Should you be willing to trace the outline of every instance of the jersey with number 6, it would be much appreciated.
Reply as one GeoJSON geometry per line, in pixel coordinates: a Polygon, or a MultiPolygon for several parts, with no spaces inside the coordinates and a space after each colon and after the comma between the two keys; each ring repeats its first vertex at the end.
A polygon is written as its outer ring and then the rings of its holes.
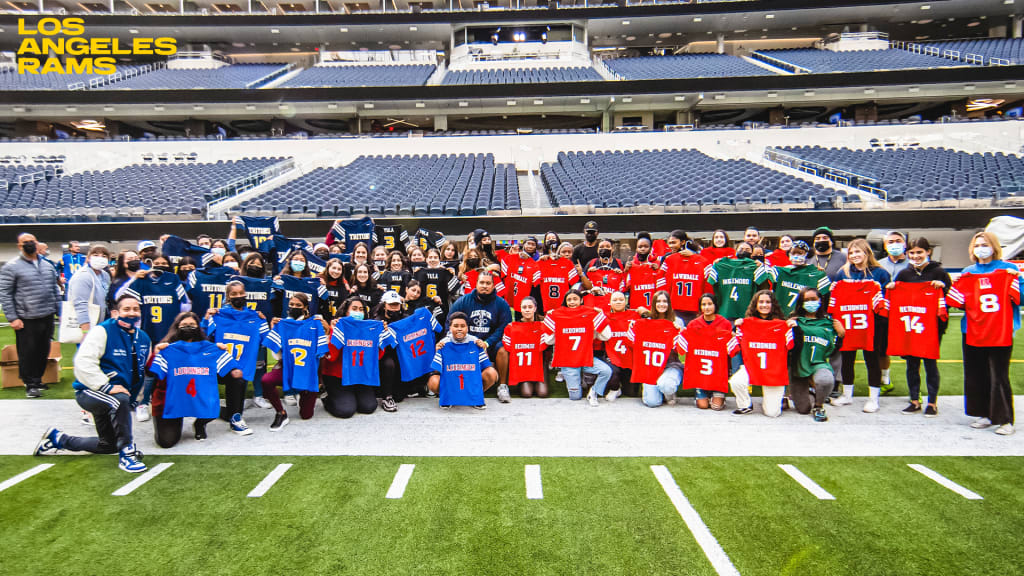
{"type": "Polygon", "coordinates": [[[393,330],[385,327],[383,321],[373,320],[360,320],[347,316],[340,319],[333,327],[331,337],[331,345],[340,350],[342,357],[342,386],[355,385],[380,386],[379,365],[380,353],[383,348],[396,346],[397,342],[393,330]]]}
{"type": "Polygon", "coordinates": [[[328,353],[328,339],[320,321],[312,318],[301,320],[287,318],[277,322],[266,339],[266,347],[276,353],[280,353],[283,366],[283,387],[285,392],[293,390],[317,392],[319,388],[319,359],[328,353]]]}
{"type": "Polygon", "coordinates": [[[947,319],[948,315],[943,292],[929,283],[917,283],[898,282],[886,292],[888,322],[888,354],[892,356],[911,356],[930,359],[938,359],[940,352],[939,321],[947,319]]]}
{"type": "Polygon", "coordinates": [[[562,306],[566,294],[572,286],[578,282],[578,273],[571,259],[565,258],[559,258],[552,260],[539,261],[539,268],[541,275],[540,283],[543,309],[545,313],[552,311],[562,306]]]}
{"type": "Polygon", "coordinates": [[[948,305],[965,310],[967,323],[966,342],[969,346],[981,347],[1000,347],[1013,345],[1013,304],[1020,304],[1020,292],[1018,275],[1010,270],[996,270],[985,274],[969,274],[961,276],[954,284],[947,296],[948,305]]]}
{"type": "Polygon", "coordinates": [[[517,256],[509,256],[502,259],[501,270],[505,278],[506,293],[504,297],[514,311],[519,312],[522,300],[530,295],[532,289],[540,283],[541,275],[538,263],[529,258],[521,258],[517,256]]]}
{"type": "Polygon", "coordinates": [[[784,316],[792,314],[797,297],[804,288],[815,288],[823,300],[828,298],[831,283],[825,272],[812,265],[803,266],[769,267],[768,271],[774,286],[773,290],[784,316]]]}
{"type": "Polygon", "coordinates": [[[655,385],[664,370],[674,350],[675,337],[680,332],[672,321],[661,319],[641,319],[632,323],[627,332],[627,339],[632,343],[632,382],[655,385]]]}
{"type": "Polygon", "coordinates": [[[575,308],[560,307],[547,314],[544,321],[545,332],[554,335],[554,347],[551,367],[590,367],[593,363],[593,342],[596,333],[601,331],[608,325],[607,317],[601,312],[591,307],[579,306],[575,308]]]}
{"type": "Polygon", "coordinates": [[[713,287],[719,306],[719,314],[726,318],[731,320],[743,317],[757,286],[768,279],[766,270],[758,261],[751,259],[732,259],[724,258],[717,261],[711,266],[707,268],[707,280],[713,287]]]}
{"type": "Polygon", "coordinates": [[[509,355],[508,372],[508,385],[515,385],[521,382],[539,382],[544,380],[545,374],[542,351],[545,347],[541,340],[544,329],[542,322],[513,322],[506,325],[502,337],[503,346],[509,355]]]}
{"type": "Polygon", "coordinates": [[[874,351],[874,332],[875,314],[884,311],[885,304],[879,284],[873,280],[841,280],[832,284],[828,310],[829,314],[846,328],[841,351],[853,351],[857,350],[874,351]]]}
{"type": "Polygon", "coordinates": [[[730,331],[699,321],[689,323],[676,337],[676,348],[685,359],[684,364],[683,389],[699,389],[723,392],[728,392],[729,358],[739,352],[739,343],[730,331]]]}
{"type": "Polygon", "coordinates": [[[632,310],[625,310],[621,312],[613,313],[607,315],[611,336],[605,343],[606,356],[612,364],[621,368],[631,369],[633,365],[633,346],[628,337],[629,326],[632,322],[640,319],[639,314],[632,310]]]}
{"type": "Polygon", "coordinates": [[[765,320],[757,318],[746,318],[737,329],[737,337],[740,342],[744,365],[749,376],[750,385],[759,386],[784,386],[788,384],[788,355],[794,344],[792,331],[784,320],[765,320]]]}

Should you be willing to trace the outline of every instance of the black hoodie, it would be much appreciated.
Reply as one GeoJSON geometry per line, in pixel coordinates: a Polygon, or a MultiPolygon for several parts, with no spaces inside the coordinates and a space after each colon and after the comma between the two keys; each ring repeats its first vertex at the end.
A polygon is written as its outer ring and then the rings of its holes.
{"type": "MultiPolygon", "coordinates": [[[[916,269],[912,264],[899,272],[893,281],[912,283],[930,282],[936,280],[944,283],[943,292],[945,295],[951,287],[952,281],[948,273],[945,271],[940,262],[934,261],[930,261],[920,270],[916,269]]],[[[940,321],[938,325],[940,337],[944,334],[948,325],[948,321],[940,321]]]]}

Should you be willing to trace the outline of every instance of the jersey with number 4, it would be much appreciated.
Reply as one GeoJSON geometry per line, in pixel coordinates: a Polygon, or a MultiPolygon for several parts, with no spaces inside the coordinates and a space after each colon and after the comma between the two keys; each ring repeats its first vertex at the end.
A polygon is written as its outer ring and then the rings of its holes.
{"type": "Polygon", "coordinates": [[[257,312],[248,309],[237,310],[228,306],[203,321],[208,336],[213,338],[216,343],[225,345],[243,373],[243,378],[247,381],[253,381],[259,356],[259,351],[270,331],[268,324],[257,312]]]}
{"type": "Polygon", "coordinates": [[[934,287],[929,283],[917,283],[897,282],[886,293],[887,306],[888,322],[888,354],[892,356],[911,356],[930,359],[938,359],[940,354],[939,320],[947,320],[948,314],[942,290],[934,287]]]}
{"type": "Polygon", "coordinates": [[[328,340],[320,320],[311,318],[303,320],[286,318],[278,321],[266,339],[266,347],[276,353],[280,353],[283,366],[283,387],[285,392],[293,390],[315,392],[319,390],[319,359],[328,353],[328,340]]]}
{"type": "Polygon", "coordinates": [[[728,392],[729,386],[728,382],[730,362],[729,358],[739,352],[739,343],[730,331],[699,321],[689,323],[676,337],[676,349],[685,357],[683,381],[683,388],[728,392]]]}
{"type": "Polygon", "coordinates": [[[399,321],[390,323],[388,327],[394,334],[402,382],[409,382],[430,372],[430,366],[433,356],[435,340],[434,334],[441,331],[442,327],[427,308],[419,308],[409,316],[399,321]]]}
{"type": "Polygon", "coordinates": [[[208,341],[190,342],[178,341],[171,344],[154,357],[150,370],[157,378],[166,381],[165,403],[162,418],[181,418],[185,417],[208,418],[217,418],[220,413],[220,398],[218,384],[218,376],[225,376],[236,367],[231,355],[226,351],[222,351],[216,344],[208,341]]]}
{"type": "Polygon", "coordinates": [[[679,331],[671,320],[660,319],[641,319],[632,323],[627,331],[627,338],[632,346],[632,382],[655,385],[663,372],[673,351],[675,340],[679,331]]]}
{"type": "Polygon", "coordinates": [[[342,386],[355,385],[380,386],[379,365],[380,352],[386,347],[393,347],[397,344],[394,332],[385,326],[381,320],[358,320],[348,316],[340,319],[334,326],[331,336],[331,344],[342,352],[342,386]]]}
{"type": "Polygon", "coordinates": [[[612,364],[621,368],[631,369],[633,364],[633,345],[629,339],[629,329],[632,322],[640,319],[639,313],[632,310],[623,310],[625,311],[609,314],[607,318],[611,336],[605,343],[606,356],[612,364]]]}
{"type": "Polygon", "coordinates": [[[566,294],[578,281],[578,273],[571,259],[564,258],[540,261],[538,265],[541,275],[540,283],[543,309],[546,313],[562,306],[566,294]]]}
{"type": "Polygon", "coordinates": [[[706,282],[706,270],[710,263],[706,258],[697,254],[684,256],[681,252],[667,255],[662,263],[661,270],[664,274],[671,300],[673,310],[693,312],[699,312],[699,300],[701,295],[710,290],[706,282]]]}
{"type": "Polygon", "coordinates": [[[513,322],[506,325],[502,337],[503,346],[509,355],[508,378],[508,385],[515,385],[521,382],[539,382],[544,380],[545,376],[543,361],[543,351],[545,346],[541,340],[544,330],[543,324],[539,322],[513,322]]]}
{"type": "Polygon", "coordinates": [[[758,261],[750,259],[732,259],[724,258],[717,261],[711,266],[707,268],[707,282],[712,285],[719,304],[719,314],[730,320],[743,317],[757,286],[768,279],[766,270],[758,261]]]}
{"type": "Polygon", "coordinates": [[[874,334],[875,314],[883,312],[885,305],[879,284],[873,280],[841,280],[832,284],[828,310],[829,314],[843,325],[845,332],[841,351],[853,351],[857,350],[874,351],[874,334]]]}
{"type": "Polygon", "coordinates": [[[750,385],[759,386],[784,386],[788,384],[788,354],[794,345],[793,332],[784,320],[765,320],[757,318],[745,318],[741,326],[737,327],[737,337],[740,343],[744,366],[749,376],[750,385]]]}
{"type": "Polygon", "coordinates": [[[551,367],[589,367],[593,365],[593,343],[596,333],[602,331],[607,325],[607,317],[600,311],[589,307],[579,306],[575,308],[560,307],[545,315],[544,324],[545,332],[554,335],[554,345],[551,367]]]}
{"type": "Polygon", "coordinates": [[[966,342],[969,346],[981,347],[1000,347],[1012,345],[1014,324],[1012,304],[1020,304],[1020,292],[1018,275],[1010,270],[996,270],[985,274],[972,274],[962,275],[954,284],[947,296],[948,304],[965,310],[967,323],[966,342]]]}

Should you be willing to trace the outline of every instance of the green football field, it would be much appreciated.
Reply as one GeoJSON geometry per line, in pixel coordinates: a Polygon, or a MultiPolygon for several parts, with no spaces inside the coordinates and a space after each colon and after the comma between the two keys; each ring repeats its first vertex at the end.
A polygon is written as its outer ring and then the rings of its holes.
{"type": "Polygon", "coordinates": [[[1022,458],[466,458],[147,456],[147,465],[173,461],[173,465],[125,497],[110,494],[135,478],[116,469],[111,457],[0,457],[0,480],[46,462],[55,466],[0,493],[0,574],[717,574],[765,575],[1020,574],[1024,557],[1019,535],[1024,531],[1024,493],[1021,489],[1022,458]],[[716,567],[653,473],[651,465],[664,465],[726,557],[716,567]],[[920,463],[983,497],[969,500],[907,466],[920,463]],[[835,498],[821,501],[780,469],[779,464],[793,464],[835,498]],[[526,499],[523,465],[540,465],[543,499],[526,499]],[[293,465],[261,498],[246,496],[279,463],[293,465]],[[401,498],[385,497],[401,464],[416,464],[401,498]]]}

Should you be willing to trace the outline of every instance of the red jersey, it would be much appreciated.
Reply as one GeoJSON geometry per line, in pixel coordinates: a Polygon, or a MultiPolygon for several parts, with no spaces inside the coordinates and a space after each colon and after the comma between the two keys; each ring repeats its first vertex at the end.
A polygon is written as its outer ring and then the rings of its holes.
{"type": "Polygon", "coordinates": [[[884,314],[888,314],[888,354],[892,356],[911,356],[930,359],[938,359],[940,352],[939,320],[947,320],[948,314],[942,290],[935,288],[929,283],[918,283],[896,282],[894,287],[889,289],[886,294],[887,305],[884,314]]]}
{"type": "Polygon", "coordinates": [[[947,297],[950,306],[963,309],[966,314],[966,343],[971,346],[980,347],[998,347],[1011,346],[1013,342],[1014,321],[1012,304],[1020,304],[1020,293],[1018,275],[1010,270],[996,270],[985,274],[972,274],[962,275],[954,284],[947,297]]]}
{"type": "Polygon", "coordinates": [[[598,296],[589,293],[584,296],[584,304],[593,307],[598,308],[607,314],[611,313],[609,304],[611,295],[613,292],[622,290],[624,274],[620,268],[606,266],[602,267],[588,267],[586,275],[594,288],[601,287],[604,295],[598,296]]]}
{"type": "Polygon", "coordinates": [[[552,367],[589,367],[593,365],[593,341],[597,332],[602,331],[608,324],[607,318],[601,311],[585,306],[580,306],[575,308],[559,307],[547,314],[543,323],[545,332],[554,336],[552,367]]]}
{"type": "Polygon", "coordinates": [[[737,327],[737,336],[740,343],[745,368],[749,376],[750,385],[759,386],[784,386],[788,384],[788,353],[794,346],[793,332],[784,320],[765,320],[757,318],[745,318],[741,326],[737,327]]]}
{"type": "Polygon", "coordinates": [[[631,342],[633,350],[632,359],[632,382],[655,385],[663,372],[673,349],[675,338],[679,331],[671,320],[642,319],[632,323],[627,333],[627,338],[631,342]]]}
{"type": "Polygon", "coordinates": [[[681,253],[675,253],[667,256],[663,262],[660,270],[664,274],[673,309],[680,311],[699,312],[699,299],[703,293],[712,291],[711,287],[706,281],[705,269],[711,264],[706,258],[700,255],[685,256],[681,253]]]}
{"type": "Polygon", "coordinates": [[[652,270],[649,266],[642,264],[634,264],[626,274],[625,283],[629,291],[629,308],[634,309],[642,307],[651,309],[654,292],[665,289],[666,283],[664,275],[659,270],[652,270]]]}
{"type": "Polygon", "coordinates": [[[504,297],[514,311],[519,312],[522,301],[525,297],[529,296],[534,286],[538,286],[542,277],[538,263],[529,258],[510,257],[502,260],[502,273],[505,278],[504,282],[506,290],[504,297]]]}
{"type": "Polygon", "coordinates": [[[787,253],[777,248],[766,256],[766,261],[770,266],[779,267],[790,266],[792,263],[787,253]]]}
{"type": "Polygon", "coordinates": [[[569,289],[578,282],[578,273],[571,259],[559,258],[559,259],[539,261],[538,266],[541,274],[540,283],[543,309],[546,313],[562,306],[564,298],[569,289]]]}
{"type": "Polygon", "coordinates": [[[702,248],[700,255],[706,258],[711,263],[721,258],[735,258],[735,249],[724,247],[719,248],[715,247],[708,247],[703,249],[702,248]]]}
{"type": "Polygon", "coordinates": [[[652,241],[651,257],[656,259],[660,259],[671,251],[666,240],[661,239],[657,239],[652,241]]]}
{"type": "MultiPolygon", "coordinates": [[[[462,290],[463,295],[471,293],[472,291],[476,289],[477,282],[480,271],[479,269],[466,271],[466,279],[463,283],[462,290]]],[[[496,272],[492,272],[495,286],[495,292],[500,296],[504,296],[505,291],[505,287],[500,275],[496,272]]]]}
{"type": "Polygon", "coordinates": [[[700,389],[724,392],[729,392],[729,358],[739,351],[739,343],[730,331],[720,328],[714,324],[710,325],[702,321],[692,321],[676,336],[676,349],[685,357],[684,366],[683,389],[700,389]]]}
{"type": "Polygon", "coordinates": [[[828,309],[829,314],[842,323],[845,329],[841,351],[874,350],[874,314],[883,310],[885,305],[879,284],[873,280],[842,280],[831,285],[830,299],[828,309]]]}
{"type": "Polygon", "coordinates": [[[502,339],[503,345],[509,356],[508,373],[508,385],[515,385],[521,382],[539,382],[545,379],[542,350],[546,347],[541,340],[544,330],[543,324],[539,322],[513,322],[506,325],[502,339]]]}
{"type": "Polygon", "coordinates": [[[612,313],[607,316],[611,335],[605,346],[607,358],[612,364],[621,368],[631,368],[633,363],[632,346],[628,337],[629,327],[632,322],[640,319],[639,313],[631,310],[616,313],[612,313]]]}

